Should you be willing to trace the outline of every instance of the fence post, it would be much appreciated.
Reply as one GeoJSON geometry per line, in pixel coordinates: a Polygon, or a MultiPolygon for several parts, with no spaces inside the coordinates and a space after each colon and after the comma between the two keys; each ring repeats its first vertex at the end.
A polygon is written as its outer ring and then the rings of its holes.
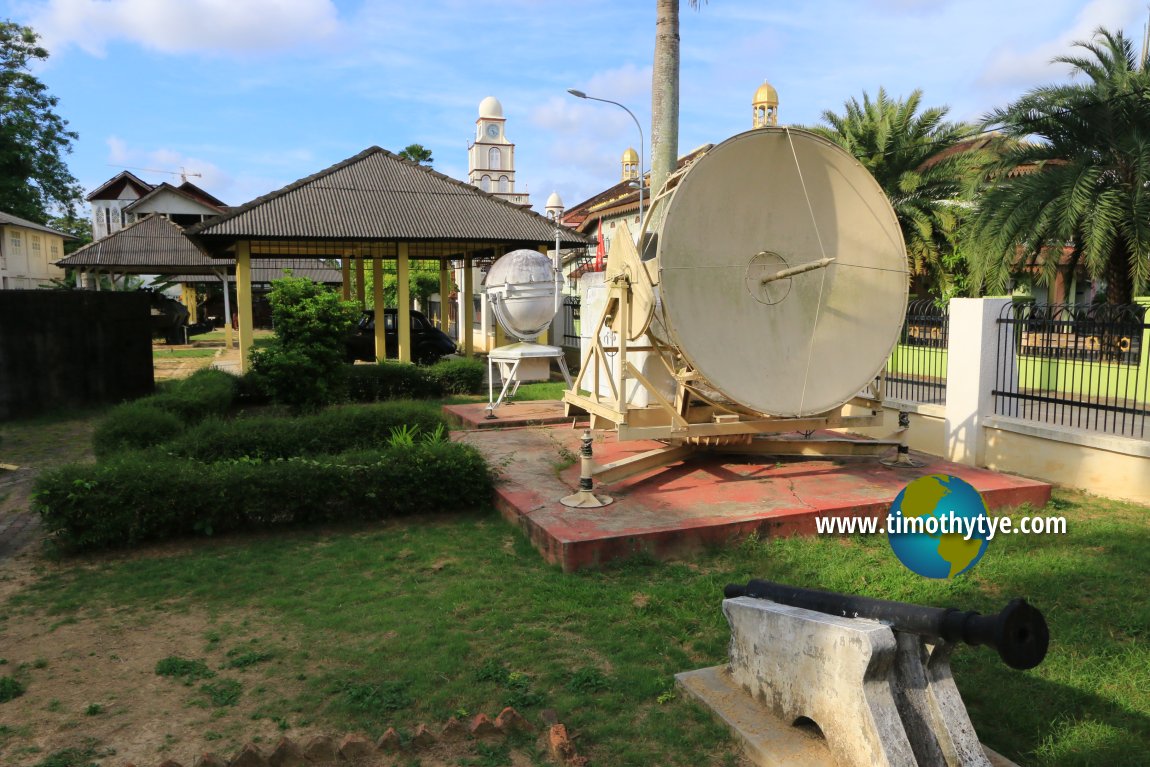
{"type": "Polygon", "coordinates": [[[1146,396],[1150,393],[1150,295],[1133,297],[1133,303],[1146,308],[1146,312],[1143,318],[1143,326],[1140,342],[1139,368],[1136,381],[1142,381],[1142,392],[1135,391],[1134,395],[1137,402],[1143,403],[1145,409],[1150,409],[1150,397],[1146,396]]]}
{"type": "Polygon", "coordinates": [[[993,391],[995,384],[997,355],[1000,347],[1013,356],[1012,326],[1007,326],[1002,330],[1010,336],[1000,343],[998,321],[1002,308],[1012,303],[1009,298],[951,299],[944,433],[947,460],[979,467],[984,464],[985,444],[983,425],[985,419],[993,415],[993,391]]]}

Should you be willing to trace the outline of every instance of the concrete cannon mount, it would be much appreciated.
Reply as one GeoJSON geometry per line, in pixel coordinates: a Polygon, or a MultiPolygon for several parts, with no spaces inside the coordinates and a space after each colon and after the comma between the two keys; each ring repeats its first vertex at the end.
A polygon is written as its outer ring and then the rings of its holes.
{"type": "MultiPolygon", "coordinates": [[[[521,527],[545,559],[569,572],[645,551],[658,557],[680,556],[709,545],[723,545],[758,531],[760,535],[814,534],[816,516],[885,517],[894,498],[910,480],[929,474],[950,474],[964,479],[981,492],[991,510],[1005,510],[1027,503],[1038,509],[1049,501],[1051,488],[1045,483],[952,463],[927,455],[914,453],[925,465],[912,469],[883,467],[875,458],[771,458],[698,453],[679,463],[594,489],[616,499],[609,507],[572,509],[558,503],[579,488],[577,455],[582,429],[575,429],[558,402],[524,402],[500,407],[495,422],[484,419],[486,403],[445,406],[445,415],[459,427],[475,429],[453,433],[453,438],[476,446],[493,465],[502,467],[503,480],[497,484],[495,504],[505,518],[521,527]]],[[[613,433],[595,433],[594,452],[597,465],[659,447],[656,442],[617,442],[613,433]]]]}
{"type": "Polygon", "coordinates": [[[840,617],[747,597],[725,600],[722,608],[731,628],[729,664],[675,675],[679,687],[711,709],[739,737],[751,762],[759,767],[1007,767],[1014,763],[980,744],[950,673],[950,646],[893,630],[878,621],[840,617]]]}

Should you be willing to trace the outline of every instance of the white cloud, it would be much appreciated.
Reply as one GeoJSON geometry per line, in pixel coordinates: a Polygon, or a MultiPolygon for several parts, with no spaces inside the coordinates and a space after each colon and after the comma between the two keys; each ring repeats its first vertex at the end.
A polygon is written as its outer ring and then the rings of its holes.
{"type": "Polygon", "coordinates": [[[33,15],[32,24],[42,35],[46,44],[53,49],[74,45],[93,55],[102,56],[109,42],[124,41],[164,53],[184,53],[197,52],[241,54],[258,51],[277,50],[320,41],[330,37],[338,28],[337,10],[331,0],[49,0],[48,4],[33,15]]]}
{"type": "Polygon", "coordinates": [[[1072,54],[1072,43],[1079,41],[1089,40],[1098,26],[1114,30],[1126,28],[1142,16],[1145,8],[1143,0],[1091,0],[1078,13],[1070,27],[1053,39],[1027,49],[999,47],[982,73],[981,83],[993,85],[1030,85],[1049,80],[1052,72],[1051,62],[1055,57],[1072,54]]]}

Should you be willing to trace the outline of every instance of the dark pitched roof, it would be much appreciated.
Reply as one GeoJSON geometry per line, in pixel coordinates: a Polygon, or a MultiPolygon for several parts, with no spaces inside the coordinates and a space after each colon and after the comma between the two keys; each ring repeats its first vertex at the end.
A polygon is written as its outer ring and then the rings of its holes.
{"type": "MultiPolygon", "coordinates": [[[[589,225],[602,218],[638,210],[639,202],[639,192],[637,187],[631,186],[631,181],[623,180],[601,192],[569,208],[564,212],[563,221],[566,225],[582,231],[589,231],[589,225]]],[[[713,147],[713,144],[705,144],[680,157],[675,168],[681,169],[691,164],[713,147]]],[[[649,207],[652,191],[649,186],[644,186],[644,208],[649,207]]],[[[649,173],[645,177],[649,183],[649,173]]]]}
{"type": "MultiPolygon", "coordinates": [[[[285,270],[290,270],[293,277],[307,278],[311,281],[331,285],[342,285],[342,274],[340,269],[326,266],[317,266],[315,259],[252,259],[252,283],[267,283],[283,277],[285,270]]],[[[164,277],[165,281],[194,283],[218,281],[218,277],[205,275],[183,274],[164,277]]],[[[235,274],[229,274],[228,278],[229,282],[235,283],[235,274]]],[[[231,264],[230,260],[222,261],[218,259],[217,264],[231,264]]]]}
{"type": "Polygon", "coordinates": [[[143,273],[171,273],[177,270],[186,273],[208,273],[227,264],[207,256],[185,236],[180,226],[161,216],[151,215],[106,237],[80,248],[70,255],[56,262],[61,267],[105,268],[111,271],[143,273]]]}
{"type": "MultiPolygon", "coordinates": [[[[348,159],[217,217],[189,228],[188,234],[216,252],[236,239],[403,241],[486,241],[504,243],[543,244],[554,241],[554,226],[550,219],[511,204],[477,188],[401,158],[378,147],[372,147],[348,159]]],[[[585,245],[586,240],[575,232],[561,228],[561,245],[585,245]]]]}
{"type": "Polygon", "coordinates": [[[121,184],[132,184],[138,187],[143,194],[153,189],[153,185],[141,180],[129,171],[124,170],[102,184],[90,193],[85,199],[89,201],[100,198],[106,193],[110,193],[115,189],[117,194],[121,184]]]}
{"type": "Polygon", "coordinates": [[[63,237],[70,240],[79,239],[72,235],[59,231],[47,226],[21,218],[11,214],[0,211],[0,225],[10,225],[23,227],[63,237]]]}
{"type": "Polygon", "coordinates": [[[208,195],[192,185],[186,183],[178,187],[166,182],[163,182],[123,208],[127,212],[131,212],[146,201],[157,195],[166,191],[216,211],[217,213],[222,212],[225,208],[224,204],[218,201],[208,202],[216,199],[208,195]],[[184,188],[191,187],[191,189],[184,188]]]}
{"type": "Polygon", "coordinates": [[[196,185],[188,181],[184,180],[177,189],[209,205],[223,210],[228,207],[225,203],[196,185]]]}

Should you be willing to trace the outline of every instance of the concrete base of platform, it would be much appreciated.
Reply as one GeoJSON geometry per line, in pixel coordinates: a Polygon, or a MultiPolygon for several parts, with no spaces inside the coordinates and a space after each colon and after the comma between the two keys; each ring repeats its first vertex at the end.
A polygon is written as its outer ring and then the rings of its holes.
{"type": "MultiPolygon", "coordinates": [[[[915,469],[887,468],[873,458],[770,458],[715,454],[702,451],[679,463],[594,489],[616,500],[603,508],[567,508],[558,501],[578,488],[577,454],[581,432],[567,425],[535,428],[487,429],[455,433],[455,438],[474,445],[504,474],[496,489],[496,505],[504,516],[521,527],[547,560],[570,572],[643,552],[662,558],[680,556],[706,546],[724,545],[756,532],[762,536],[816,534],[815,517],[885,517],[896,495],[913,479],[929,474],[949,474],[963,478],[981,492],[991,510],[1009,509],[1028,503],[1038,509],[1049,501],[1049,484],[947,462],[932,456],[914,453],[925,465],[915,469]]],[[[595,460],[599,465],[658,447],[658,442],[617,442],[613,433],[598,433],[594,442],[595,460]]],[[[527,403],[536,418],[545,418],[549,406],[553,417],[563,412],[558,402],[527,403]]]]}
{"type": "MultiPolygon", "coordinates": [[[[563,406],[555,401],[525,401],[501,404],[494,412],[495,419],[488,418],[487,402],[443,406],[444,414],[452,428],[469,429],[501,429],[526,426],[561,424],[571,424],[577,419],[563,415],[563,406]]],[[[586,415],[581,419],[586,422],[586,415]]]]}
{"type": "MultiPolygon", "coordinates": [[[[679,688],[711,710],[739,739],[750,762],[757,767],[835,767],[825,740],[813,729],[794,726],[780,720],[762,703],[756,700],[733,681],[724,665],[676,674],[676,683],[679,688]]],[[[983,745],[983,750],[993,767],[1019,767],[1015,763],[983,745]]]]}

